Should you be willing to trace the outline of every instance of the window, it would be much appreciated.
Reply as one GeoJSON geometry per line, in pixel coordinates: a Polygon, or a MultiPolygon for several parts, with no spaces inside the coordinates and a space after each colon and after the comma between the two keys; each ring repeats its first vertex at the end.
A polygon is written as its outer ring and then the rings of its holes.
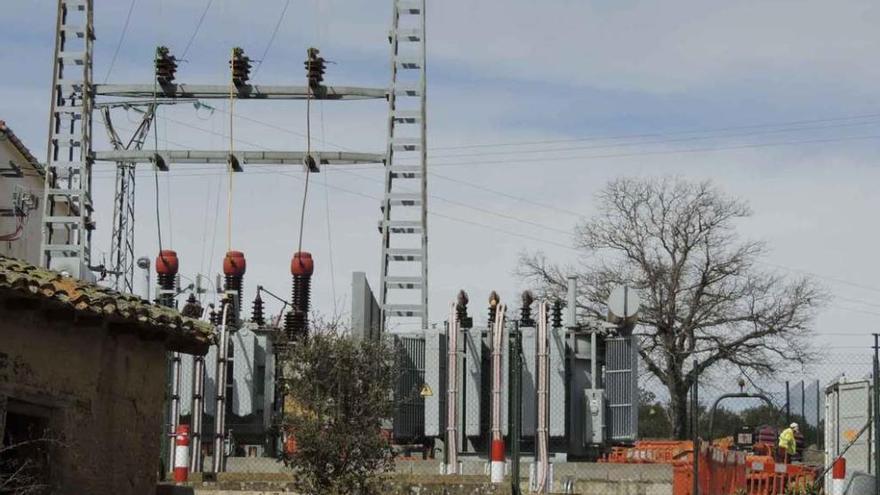
{"type": "Polygon", "coordinates": [[[10,399],[7,405],[0,454],[0,484],[13,493],[24,492],[38,494],[51,492],[51,464],[50,459],[53,443],[50,427],[50,409],[10,399]]]}

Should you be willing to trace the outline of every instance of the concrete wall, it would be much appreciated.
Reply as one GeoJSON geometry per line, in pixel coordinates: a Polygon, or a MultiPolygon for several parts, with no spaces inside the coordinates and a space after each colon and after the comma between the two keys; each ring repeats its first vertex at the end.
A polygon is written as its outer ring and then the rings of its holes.
{"type": "MultiPolygon", "coordinates": [[[[8,168],[10,160],[22,169],[23,177],[0,177],[0,209],[12,208],[13,190],[18,186],[30,193],[35,194],[39,202],[36,210],[30,212],[22,238],[16,241],[0,241],[0,254],[25,260],[36,265],[40,265],[41,225],[43,193],[43,178],[4,136],[0,133],[0,169],[8,168]]],[[[0,216],[0,235],[9,234],[15,231],[17,218],[0,216]]]]}
{"type": "Polygon", "coordinates": [[[50,412],[49,423],[52,430],[61,434],[63,443],[55,449],[52,476],[59,485],[51,493],[68,494],[97,493],[130,494],[154,493],[158,463],[165,374],[165,349],[160,341],[144,341],[128,333],[111,333],[98,322],[74,322],[71,315],[17,309],[0,306],[0,398],[37,404],[50,412]]]}
{"type": "MultiPolygon", "coordinates": [[[[561,462],[554,464],[555,478],[551,493],[562,493],[562,483],[568,479],[573,480],[574,494],[589,495],[672,495],[672,466],[643,464],[638,465],[561,462]]],[[[395,472],[384,478],[382,493],[389,495],[444,493],[442,494],[509,493],[508,483],[493,487],[488,481],[484,462],[466,461],[462,463],[463,474],[459,476],[440,475],[440,461],[396,461],[395,472]]],[[[292,473],[281,464],[272,459],[260,458],[241,459],[239,464],[231,458],[229,464],[236,472],[220,473],[218,482],[202,483],[193,483],[196,494],[215,495],[229,494],[246,495],[267,495],[293,490],[292,473]]],[[[529,462],[521,462],[521,493],[528,493],[529,462]]]]}

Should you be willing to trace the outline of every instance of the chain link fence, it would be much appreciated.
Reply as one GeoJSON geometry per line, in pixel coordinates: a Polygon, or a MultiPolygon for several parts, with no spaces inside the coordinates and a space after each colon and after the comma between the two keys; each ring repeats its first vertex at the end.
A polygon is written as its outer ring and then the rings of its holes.
{"type": "MultiPolygon", "coordinates": [[[[739,451],[761,453],[823,469],[836,456],[844,455],[853,471],[874,472],[875,466],[871,421],[872,349],[846,354],[825,353],[796,372],[786,371],[769,378],[740,381],[736,373],[727,372],[701,377],[696,422],[692,410],[677,411],[667,387],[650,374],[632,373],[636,350],[630,341],[612,342],[620,349],[604,353],[600,363],[593,363],[591,335],[571,336],[561,329],[550,328],[546,353],[548,369],[546,423],[539,423],[538,395],[540,376],[538,365],[541,358],[532,326],[516,326],[504,338],[502,390],[502,425],[509,478],[513,470],[509,461],[516,450],[523,464],[518,475],[527,480],[540,447],[538,439],[546,424],[555,489],[570,481],[608,475],[594,461],[607,457],[612,447],[659,449],[670,455],[658,455],[651,464],[669,464],[686,449],[686,444],[675,445],[676,424],[685,424],[686,438],[695,430],[701,439],[739,451]],[[779,438],[792,422],[799,424],[794,453],[779,452],[779,438]],[[589,377],[603,376],[602,388],[595,388],[589,377]],[[721,400],[713,411],[714,402],[726,394],[740,394],[721,400]],[[513,349],[520,349],[519,359],[510,359],[513,349]],[[522,366],[517,377],[512,366],[522,366]]],[[[266,337],[245,329],[233,335],[230,346],[230,367],[226,387],[225,471],[275,474],[286,469],[276,458],[276,441],[272,426],[274,367],[266,337]]],[[[461,339],[458,390],[461,405],[458,412],[459,458],[467,474],[485,474],[490,456],[491,354],[488,336],[471,330],[473,339],[461,339]]],[[[204,359],[204,390],[197,390],[196,357],[182,356],[179,382],[180,424],[196,425],[192,399],[201,397],[204,404],[199,437],[193,439],[193,457],[201,459],[201,472],[213,472],[217,396],[216,345],[204,359]]],[[[399,472],[438,473],[443,463],[446,427],[442,428],[438,437],[418,439],[425,443],[423,452],[400,449],[399,472]]],[[[427,393],[445,395],[449,382],[427,393]]],[[[643,464],[651,459],[629,458],[643,464]]]]}

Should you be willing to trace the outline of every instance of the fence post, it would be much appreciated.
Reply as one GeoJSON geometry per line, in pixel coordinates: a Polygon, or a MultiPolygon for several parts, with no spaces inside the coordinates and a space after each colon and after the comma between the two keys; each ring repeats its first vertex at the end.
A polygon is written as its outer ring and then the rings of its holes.
{"type": "Polygon", "coordinates": [[[511,458],[511,487],[513,495],[520,495],[520,446],[522,415],[522,360],[521,337],[517,322],[513,322],[513,327],[509,336],[510,345],[509,368],[509,418],[508,430],[510,438],[511,458]]]}
{"type": "Polygon", "coordinates": [[[699,459],[700,449],[699,426],[699,405],[698,396],[699,380],[698,365],[699,361],[695,359],[693,364],[694,368],[694,382],[692,386],[692,409],[691,413],[692,417],[692,432],[693,454],[693,487],[692,491],[693,495],[699,495],[700,488],[699,483],[699,459]]]}
{"type": "Polygon", "coordinates": [[[880,414],[878,414],[880,406],[880,359],[878,341],[880,334],[874,333],[874,346],[872,382],[872,393],[873,407],[872,415],[874,438],[874,458],[875,494],[880,495],[880,465],[880,429],[877,428],[880,426],[880,414]]]}
{"type": "Polygon", "coordinates": [[[786,406],[786,429],[791,422],[791,418],[790,395],[790,385],[789,381],[785,382],[786,406]]]}
{"type": "Polygon", "coordinates": [[[824,438],[823,429],[821,423],[821,399],[820,382],[817,378],[816,383],[816,442],[817,448],[822,449],[824,448],[824,438]]]}
{"type": "MultiPolygon", "coordinates": [[[[804,424],[805,428],[807,424],[807,417],[805,409],[805,383],[803,379],[801,381],[801,408],[800,412],[801,420],[804,424]]],[[[806,432],[806,427],[805,430],[806,432]]]]}

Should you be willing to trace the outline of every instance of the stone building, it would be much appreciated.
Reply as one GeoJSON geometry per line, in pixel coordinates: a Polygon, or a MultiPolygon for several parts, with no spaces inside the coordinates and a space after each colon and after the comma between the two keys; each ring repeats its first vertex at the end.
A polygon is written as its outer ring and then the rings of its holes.
{"type": "Polygon", "coordinates": [[[0,452],[0,476],[9,476],[9,471],[27,461],[25,475],[48,486],[46,493],[73,494],[154,494],[159,463],[166,376],[166,353],[170,350],[191,354],[205,354],[215,338],[211,325],[184,317],[174,310],[151,305],[137,298],[76,280],[11,258],[0,256],[0,432],[5,446],[24,443],[24,447],[0,452]]]}

